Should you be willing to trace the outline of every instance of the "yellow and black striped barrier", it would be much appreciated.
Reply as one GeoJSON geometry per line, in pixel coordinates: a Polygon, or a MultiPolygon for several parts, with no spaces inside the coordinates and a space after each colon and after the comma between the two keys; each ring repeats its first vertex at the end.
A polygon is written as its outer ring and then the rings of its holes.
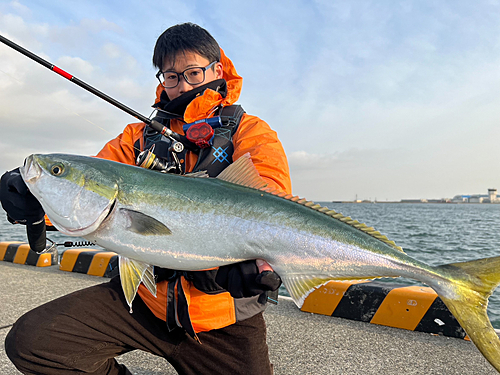
{"type": "Polygon", "coordinates": [[[465,332],[435,292],[430,287],[412,286],[404,286],[376,281],[365,281],[347,282],[331,281],[311,293],[306,299],[301,309],[303,311],[343,318],[410,330],[425,332],[464,339],[468,339],[465,332]]]}
{"type": "MultiPolygon", "coordinates": [[[[302,311],[326,315],[393,327],[464,339],[468,339],[465,332],[435,292],[430,287],[412,286],[404,286],[377,281],[353,281],[349,282],[331,281],[314,291],[307,297],[301,309],[302,311]]],[[[112,277],[118,274],[118,257],[117,253],[93,249],[78,249],[67,249],[62,255],[59,266],[60,270],[104,277],[112,277]]],[[[27,243],[19,242],[0,242],[0,260],[20,264],[27,264],[41,267],[50,266],[57,263],[58,256],[56,248],[42,255],[32,251],[27,243]]]]}
{"type": "Polygon", "coordinates": [[[118,257],[117,253],[93,249],[69,249],[64,252],[61,258],[60,265],[60,270],[72,272],[84,273],[90,275],[105,277],[112,277],[118,274],[118,257]]]}
{"type": "Polygon", "coordinates": [[[55,248],[47,252],[40,254],[37,253],[30,248],[29,244],[12,240],[11,242],[0,242],[0,261],[12,262],[13,263],[30,265],[40,267],[44,267],[54,265],[58,263],[58,256],[57,249],[55,248]]]}

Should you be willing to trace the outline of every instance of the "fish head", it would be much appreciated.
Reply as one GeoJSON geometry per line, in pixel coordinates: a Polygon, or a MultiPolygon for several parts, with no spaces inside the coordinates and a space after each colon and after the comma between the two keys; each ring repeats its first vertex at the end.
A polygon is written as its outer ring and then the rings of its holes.
{"type": "Polygon", "coordinates": [[[22,178],[31,192],[38,200],[54,226],[62,233],[73,236],[84,236],[95,231],[111,212],[118,194],[118,177],[111,172],[106,174],[103,169],[96,168],[94,164],[100,164],[101,159],[74,155],[52,154],[45,155],[33,154],[26,158],[24,164],[20,169],[22,178]]]}

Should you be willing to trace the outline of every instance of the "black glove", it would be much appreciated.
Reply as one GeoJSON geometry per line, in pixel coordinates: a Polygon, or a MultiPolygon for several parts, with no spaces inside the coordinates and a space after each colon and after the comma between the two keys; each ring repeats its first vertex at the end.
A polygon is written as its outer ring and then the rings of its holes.
{"type": "Polygon", "coordinates": [[[4,174],[0,180],[0,201],[2,206],[7,213],[8,220],[12,223],[18,223],[26,225],[28,241],[31,249],[37,252],[43,251],[46,246],[46,233],[45,228],[44,213],[43,209],[38,201],[28,189],[21,176],[18,168],[4,174]]]}
{"type": "Polygon", "coordinates": [[[231,296],[235,298],[249,297],[262,294],[268,291],[276,291],[281,284],[281,280],[278,274],[272,271],[266,271],[259,273],[255,260],[250,260],[234,264],[220,267],[218,271],[215,279],[218,285],[230,292],[231,296]]]}
{"type": "Polygon", "coordinates": [[[0,197],[1,205],[7,213],[9,221],[12,223],[31,224],[40,221],[44,216],[44,212],[39,202],[28,189],[21,176],[18,167],[10,172],[6,172],[0,179],[0,197]]]}

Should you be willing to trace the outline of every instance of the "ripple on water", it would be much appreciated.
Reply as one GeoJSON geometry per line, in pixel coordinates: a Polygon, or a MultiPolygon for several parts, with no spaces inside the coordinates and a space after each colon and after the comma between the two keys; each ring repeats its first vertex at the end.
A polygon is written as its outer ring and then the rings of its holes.
{"type": "MultiPolygon", "coordinates": [[[[492,204],[375,204],[348,204],[324,203],[322,204],[375,228],[402,247],[406,253],[420,261],[433,265],[451,263],[496,256],[500,256],[500,232],[496,229],[500,222],[500,205],[492,204]]],[[[500,328],[500,290],[496,290],[490,298],[488,312],[494,328],[500,328]]],[[[397,283],[404,282],[415,284],[413,280],[397,279],[397,283]]]]}

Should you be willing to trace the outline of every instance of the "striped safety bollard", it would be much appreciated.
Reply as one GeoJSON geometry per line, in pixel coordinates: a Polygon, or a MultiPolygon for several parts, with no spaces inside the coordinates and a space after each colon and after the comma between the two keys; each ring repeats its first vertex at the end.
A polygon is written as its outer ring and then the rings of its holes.
{"type": "Polygon", "coordinates": [[[10,242],[0,242],[0,261],[10,262],[13,263],[30,265],[40,267],[45,267],[58,264],[58,256],[57,249],[53,248],[52,250],[39,254],[32,250],[27,243],[16,241],[12,241],[10,242]]]}
{"type": "Polygon", "coordinates": [[[90,275],[105,277],[112,277],[118,274],[118,256],[116,253],[101,250],[76,248],[77,249],[69,249],[64,252],[61,258],[60,265],[60,270],[72,272],[84,273],[90,275]]]}
{"type": "Polygon", "coordinates": [[[405,286],[377,281],[364,281],[351,282],[331,281],[315,290],[307,297],[301,309],[303,311],[343,318],[410,330],[464,339],[468,340],[468,336],[435,292],[430,287],[414,286],[405,286]]]}

